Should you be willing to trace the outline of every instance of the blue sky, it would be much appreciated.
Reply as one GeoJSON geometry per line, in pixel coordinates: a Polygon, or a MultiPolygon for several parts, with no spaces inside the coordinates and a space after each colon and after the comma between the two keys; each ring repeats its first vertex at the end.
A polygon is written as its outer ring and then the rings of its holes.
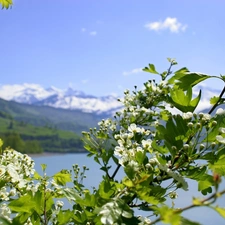
{"type": "MultiPolygon", "coordinates": [[[[121,95],[124,89],[133,89],[134,84],[140,88],[146,80],[154,78],[155,76],[139,70],[152,62],[160,73],[168,68],[167,57],[176,58],[179,64],[176,69],[185,66],[191,70],[214,75],[225,74],[224,54],[225,50],[224,38],[225,34],[224,24],[225,18],[224,10],[225,6],[225,1],[219,0],[192,0],[186,1],[172,0],[151,1],[147,0],[40,0],[15,0],[12,9],[0,11],[0,37],[1,49],[0,54],[1,76],[0,85],[31,83],[39,84],[45,87],[54,86],[61,89],[71,86],[76,89],[98,96],[114,93],[121,95]]],[[[214,88],[220,88],[222,85],[211,80],[207,84],[214,88]]]]}
{"type": "MultiPolygon", "coordinates": [[[[176,68],[186,66],[192,71],[196,71],[214,75],[225,74],[225,1],[221,0],[132,0],[15,0],[12,8],[8,10],[0,10],[0,85],[31,83],[39,84],[46,88],[52,86],[63,89],[71,86],[86,93],[101,96],[114,93],[121,95],[124,89],[133,89],[134,84],[141,88],[145,80],[152,79],[155,76],[139,70],[151,63],[155,64],[158,71],[163,71],[168,68],[167,57],[176,58],[179,64],[176,68]]],[[[221,220],[215,221],[214,215],[207,212],[201,218],[207,220],[209,215],[212,219],[208,224],[220,224],[221,220]]],[[[205,83],[212,89],[222,88],[222,84],[210,80],[205,83]]],[[[190,215],[194,212],[190,211],[190,215]]]]}

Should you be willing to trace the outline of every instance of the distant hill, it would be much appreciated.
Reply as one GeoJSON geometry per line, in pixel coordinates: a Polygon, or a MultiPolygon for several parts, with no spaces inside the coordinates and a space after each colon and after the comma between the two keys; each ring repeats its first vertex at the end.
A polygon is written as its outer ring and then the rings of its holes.
{"type": "Polygon", "coordinates": [[[19,103],[12,101],[7,101],[0,98],[0,111],[4,112],[10,115],[14,120],[34,125],[35,126],[39,126],[54,127],[63,130],[72,131],[79,134],[83,131],[87,131],[91,127],[96,126],[99,121],[103,118],[107,117],[108,115],[103,113],[99,115],[95,113],[86,113],[79,110],[72,110],[56,108],[45,106],[32,105],[19,103]]]}
{"type": "Polygon", "coordinates": [[[98,122],[102,119],[108,117],[108,114],[86,113],[79,110],[72,110],[56,108],[45,106],[32,105],[0,99],[0,138],[2,138],[4,142],[4,148],[9,146],[21,152],[28,153],[39,153],[43,151],[48,152],[84,152],[83,145],[81,138],[81,131],[88,131],[90,127],[96,127],[98,122]]]}
{"type": "MultiPolygon", "coordinates": [[[[18,121],[14,120],[12,116],[6,112],[0,111],[0,137],[4,143],[3,149],[9,147],[17,150],[23,153],[40,153],[44,151],[47,152],[84,152],[83,145],[80,135],[70,131],[65,131],[57,129],[55,126],[34,126],[26,122],[22,121],[18,121]]],[[[7,104],[4,105],[7,106],[7,104]]]]}

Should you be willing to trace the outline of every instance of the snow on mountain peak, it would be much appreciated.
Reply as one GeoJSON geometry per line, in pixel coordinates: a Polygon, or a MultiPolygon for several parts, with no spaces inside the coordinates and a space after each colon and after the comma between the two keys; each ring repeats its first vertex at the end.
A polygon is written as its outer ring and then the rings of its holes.
{"type": "Polygon", "coordinates": [[[66,90],[62,90],[52,86],[46,89],[41,86],[37,84],[33,84],[23,83],[25,84],[4,85],[0,86],[0,98],[7,100],[12,100],[21,103],[42,105],[51,106],[51,107],[68,109],[73,110],[80,110],[84,112],[89,112],[102,113],[111,112],[121,108],[122,104],[116,100],[118,99],[114,96],[110,96],[96,97],[91,95],[87,95],[80,91],[75,90],[70,87],[66,90]]]}

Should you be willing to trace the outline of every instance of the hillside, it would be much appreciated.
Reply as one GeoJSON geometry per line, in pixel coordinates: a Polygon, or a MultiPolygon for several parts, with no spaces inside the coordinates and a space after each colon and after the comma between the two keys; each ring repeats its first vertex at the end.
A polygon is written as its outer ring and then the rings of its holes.
{"type": "Polygon", "coordinates": [[[86,113],[79,110],[70,110],[50,107],[48,106],[41,106],[18,103],[13,101],[7,101],[0,98],[0,110],[10,115],[13,119],[17,121],[31,124],[35,126],[40,126],[53,127],[61,130],[65,130],[74,132],[78,134],[85,130],[87,130],[91,127],[96,126],[97,122],[106,117],[106,114],[99,115],[94,113],[86,113]]]}
{"type": "Polygon", "coordinates": [[[47,106],[41,106],[24,104],[0,99],[0,136],[4,141],[4,148],[9,146],[21,152],[27,153],[54,152],[84,152],[83,145],[81,138],[81,132],[89,130],[89,128],[97,125],[97,122],[104,118],[104,114],[99,115],[94,113],[85,113],[79,110],[73,110],[59,109],[47,106]]]}
{"type": "Polygon", "coordinates": [[[24,153],[40,153],[44,151],[47,152],[82,152],[84,151],[82,147],[83,145],[80,136],[71,131],[67,131],[59,130],[55,127],[39,126],[34,126],[25,122],[21,122],[14,120],[10,114],[0,111],[0,126],[1,128],[0,133],[0,137],[4,142],[3,148],[10,147],[24,153]]]}

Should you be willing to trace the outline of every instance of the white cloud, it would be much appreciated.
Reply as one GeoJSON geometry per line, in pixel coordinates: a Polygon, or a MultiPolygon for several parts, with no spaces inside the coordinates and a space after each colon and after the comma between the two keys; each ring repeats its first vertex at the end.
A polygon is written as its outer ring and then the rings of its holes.
{"type": "Polygon", "coordinates": [[[171,33],[178,33],[180,31],[185,31],[187,27],[187,25],[184,25],[177,20],[177,18],[175,18],[167,17],[163,22],[161,21],[152,22],[145,24],[145,26],[144,27],[148,28],[146,29],[157,31],[169,29],[171,33]]]}
{"type": "Polygon", "coordinates": [[[81,28],[81,32],[84,32],[88,30],[85,28],[81,28]]]}
{"type": "Polygon", "coordinates": [[[89,82],[89,80],[88,79],[84,79],[80,81],[82,82],[81,83],[85,84],[89,82]]]}
{"type": "Polygon", "coordinates": [[[134,69],[130,71],[125,71],[122,73],[124,76],[128,76],[129,75],[138,73],[142,72],[142,68],[137,68],[135,69],[134,69]]]}
{"type": "Polygon", "coordinates": [[[197,105],[196,111],[199,112],[200,112],[207,109],[209,110],[212,106],[210,103],[210,98],[214,96],[219,96],[220,92],[220,90],[215,89],[211,89],[208,85],[204,84],[200,84],[196,86],[193,91],[193,95],[196,97],[199,93],[200,88],[202,91],[202,96],[198,106],[197,105]]]}
{"type": "Polygon", "coordinates": [[[95,31],[91,31],[89,34],[92,36],[96,36],[97,34],[97,32],[95,31]]]}

